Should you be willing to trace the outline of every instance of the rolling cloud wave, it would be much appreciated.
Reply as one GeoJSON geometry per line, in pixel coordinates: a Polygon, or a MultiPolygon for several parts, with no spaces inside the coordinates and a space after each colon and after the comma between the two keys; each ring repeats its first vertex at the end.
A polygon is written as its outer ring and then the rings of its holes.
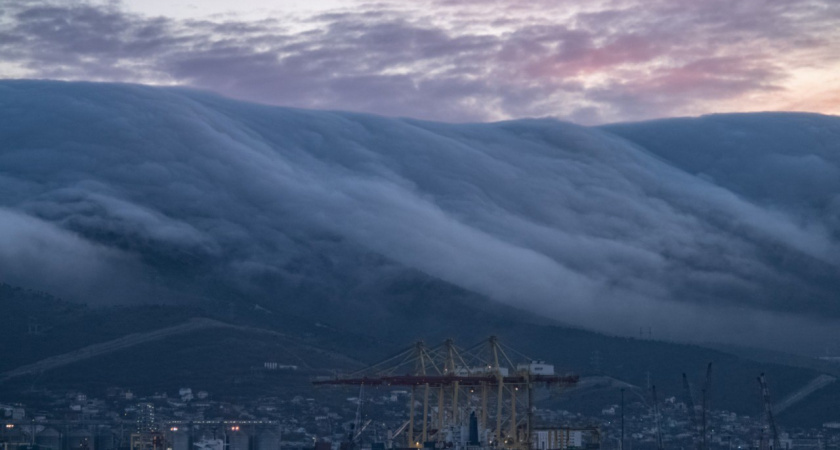
{"type": "Polygon", "coordinates": [[[828,116],[787,114],[724,116],[589,128],[551,120],[529,120],[482,124],[447,124],[346,113],[299,110],[242,103],[199,91],[110,84],[5,81],[0,83],[0,224],[8,241],[0,252],[0,278],[87,301],[133,301],[138,297],[167,301],[201,296],[185,287],[220,282],[247,298],[257,280],[271,278],[278,285],[296,285],[308,281],[332,288],[337,299],[354,295],[343,287],[371,283],[394,272],[417,271],[475,293],[570,324],[612,333],[633,334],[641,327],[654,327],[658,335],[680,340],[716,340],[813,352],[838,335],[840,268],[840,187],[837,182],[840,120],[828,116]]]}

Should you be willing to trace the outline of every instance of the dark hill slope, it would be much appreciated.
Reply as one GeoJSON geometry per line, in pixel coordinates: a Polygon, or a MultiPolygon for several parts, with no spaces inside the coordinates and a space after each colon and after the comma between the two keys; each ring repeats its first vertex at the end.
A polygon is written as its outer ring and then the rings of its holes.
{"type": "MultiPolygon", "coordinates": [[[[311,377],[354,369],[385,357],[412,343],[383,328],[344,330],[332,324],[311,322],[298,318],[287,326],[263,310],[201,310],[167,306],[140,307],[88,308],[59,301],[44,294],[3,286],[0,298],[1,312],[36,316],[40,324],[53,324],[37,334],[10,333],[2,348],[4,372],[86,346],[120,338],[125,330],[135,333],[151,332],[201,315],[229,326],[201,329],[139,344],[37,373],[19,376],[0,382],[0,395],[7,399],[23,399],[43,389],[59,391],[69,389],[98,394],[115,385],[140,393],[173,392],[184,385],[231,397],[261,395],[315,395],[309,383],[311,377]],[[258,369],[266,360],[300,366],[298,371],[270,374],[258,369]]],[[[759,362],[700,347],[610,336],[530,322],[505,311],[481,312],[453,306],[427,333],[415,335],[433,344],[453,335],[463,347],[495,334],[511,347],[527,355],[556,363],[560,372],[575,372],[585,376],[606,375],[640,387],[643,393],[649,377],[664,396],[681,396],[681,373],[686,371],[693,380],[700,380],[707,361],[714,362],[714,407],[754,415],[761,411],[755,375],[766,371],[774,393],[779,398],[805,384],[818,373],[808,369],[759,362]],[[447,334],[445,330],[454,330],[457,334],[447,334]]],[[[829,389],[782,415],[782,423],[820,425],[831,413],[831,402],[824,395],[829,389]]],[[[618,391],[610,390],[577,394],[561,399],[561,407],[595,413],[604,405],[615,401],[618,391]]],[[[417,317],[424,326],[434,323],[432,317],[417,317]]]]}

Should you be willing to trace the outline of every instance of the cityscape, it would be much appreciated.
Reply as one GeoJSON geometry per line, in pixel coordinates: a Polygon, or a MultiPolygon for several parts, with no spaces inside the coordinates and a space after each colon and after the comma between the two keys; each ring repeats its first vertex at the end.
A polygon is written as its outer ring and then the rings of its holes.
{"type": "MultiPolygon", "coordinates": [[[[829,450],[840,448],[840,422],[828,422],[814,429],[778,429],[770,414],[740,415],[733,412],[705,407],[707,385],[698,399],[686,383],[686,397],[656,398],[656,386],[613,389],[614,402],[596,406],[600,413],[588,414],[563,409],[564,391],[577,389],[580,378],[575,375],[554,375],[554,365],[538,360],[508,368],[503,362],[473,367],[478,357],[508,358],[503,346],[491,336],[487,350],[474,351],[469,359],[450,340],[431,350],[419,342],[403,352],[354,374],[314,377],[309,391],[288,397],[231,398],[223,393],[185,388],[141,397],[125,387],[109,387],[104,397],[93,397],[81,392],[39,392],[36,405],[0,403],[1,442],[5,450],[300,450],[493,448],[576,449],[584,450],[743,449],[829,450]],[[407,368],[413,368],[415,375],[394,375],[407,368]]],[[[266,361],[259,369],[273,375],[299,371],[298,366],[266,361]]],[[[591,385],[596,376],[580,382],[591,385]]]]}

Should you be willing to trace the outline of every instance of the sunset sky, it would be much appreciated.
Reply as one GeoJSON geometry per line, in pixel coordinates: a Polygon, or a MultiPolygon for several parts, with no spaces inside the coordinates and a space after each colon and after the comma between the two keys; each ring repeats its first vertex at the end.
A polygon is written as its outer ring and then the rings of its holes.
{"type": "Polygon", "coordinates": [[[484,1],[472,0],[360,1],[158,0],[97,2],[5,0],[0,11],[0,78],[39,78],[123,82],[194,87],[245,100],[295,107],[347,110],[452,122],[485,121],[548,116],[583,124],[593,124],[725,112],[762,111],[806,111],[840,115],[840,2],[829,0],[534,0],[484,1]]]}

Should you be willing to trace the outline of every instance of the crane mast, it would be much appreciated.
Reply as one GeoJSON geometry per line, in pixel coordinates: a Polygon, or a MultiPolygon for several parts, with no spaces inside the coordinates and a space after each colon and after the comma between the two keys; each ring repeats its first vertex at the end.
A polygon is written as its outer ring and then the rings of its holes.
{"type": "Polygon", "coordinates": [[[699,432],[699,427],[697,415],[691,387],[688,381],[687,375],[683,372],[682,376],[684,395],[689,417],[692,425],[692,433],[694,440],[694,448],[700,450],[701,445],[699,441],[698,430],[699,432]]]}
{"type": "Polygon", "coordinates": [[[664,450],[660,418],[660,414],[657,397],[656,391],[656,387],[654,384],[651,388],[652,394],[652,398],[654,413],[654,417],[656,428],[657,450],[664,450]]]}
{"type": "Polygon", "coordinates": [[[702,450],[708,450],[707,430],[708,424],[708,413],[710,405],[709,399],[710,397],[712,377],[712,362],[709,362],[707,366],[706,375],[702,392],[702,450]]]}
{"type": "Polygon", "coordinates": [[[773,441],[773,446],[774,450],[780,450],[781,448],[777,429],[774,417],[770,400],[770,396],[764,373],[763,373],[757,378],[760,385],[764,409],[767,422],[773,441]]]}
{"type": "Polygon", "coordinates": [[[362,404],[366,388],[403,386],[409,388],[408,421],[389,437],[391,441],[406,430],[406,447],[422,448],[433,443],[439,446],[454,445],[462,441],[465,425],[470,431],[469,442],[509,450],[523,450],[531,448],[534,437],[533,422],[533,389],[537,386],[565,387],[576,385],[579,376],[554,374],[554,365],[532,359],[501,344],[494,335],[472,347],[463,350],[456,347],[451,339],[436,347],[428,347],[421,341],[397,354],[362,370],[332,379],[315,380],[312,384],[360,386],[359,401],[350,444],[355,444],[359,436],[369,423],[363,423],[362,404]],[[523,363],[516,363],[509,357],[509,353],[524,358],[523,363]],[[431,400],[436,402],[438,411],[433,411],[431,400]],[[434,401],[429,397],[433,390],[436,394],[434,401]],[[524,414],[520,414],[522,407],[528,407],[524,414]],[[495,422],[495,427],[489,426],[489,422],[495,422]]]}

